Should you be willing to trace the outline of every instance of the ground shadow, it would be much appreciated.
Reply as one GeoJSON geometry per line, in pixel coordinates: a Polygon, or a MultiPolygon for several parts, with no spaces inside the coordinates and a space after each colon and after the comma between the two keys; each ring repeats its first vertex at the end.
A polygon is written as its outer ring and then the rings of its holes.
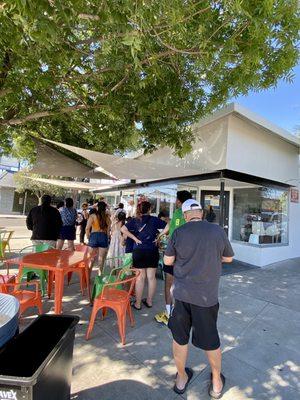
{"type": "Polygon", "coordinates": [[[161,396],[159,388],[153,388],[143,383],[133,380],[119,380],[111,382],[91,388],[75,393],[71,395],[71,400],[105,400],[122,399],[141,400],[160,399],[161,396]]]}

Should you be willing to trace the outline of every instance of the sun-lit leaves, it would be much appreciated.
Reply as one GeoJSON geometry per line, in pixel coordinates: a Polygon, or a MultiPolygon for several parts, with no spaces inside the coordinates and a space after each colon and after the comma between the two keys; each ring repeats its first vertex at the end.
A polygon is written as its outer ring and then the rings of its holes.
{"type": "Polygon", "coordinates": [[[274,86],[279,78],[292,81],[291,69],[297,63],[300,22],[297,0],[224,0],[218,1],[200,0],[124,0],[120,1],[68,0],[41,0],[37,1],[7,0],[0,5],[0,131],[1,147],[10,152],[14,140],[16,153],[30,159],[33,155],[33,146],[29,135],[37,135],[106,152],[122,152],[140,147],[149,152],[160,145],[169,145],[183,156],[189,149],[193,138],[189,129],[190,124],[221,106],[233,96],[274,86]]]}

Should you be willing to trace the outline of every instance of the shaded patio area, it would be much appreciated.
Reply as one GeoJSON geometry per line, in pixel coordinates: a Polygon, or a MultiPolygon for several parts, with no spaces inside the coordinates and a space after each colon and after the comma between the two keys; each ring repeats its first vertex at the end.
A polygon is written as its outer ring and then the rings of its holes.
{"type": "MultiPolygon", "coordinates": [[[[293,259],[264,269],[250,268],[244,265],[234,265],[227,269],[221,281],[219,327],[224,354],[223,363],[223,372],[227,378],[226,391],[223,400],[269,399],[276,400],[293,400],[298,398],[300,387],[300,259],[293,259]]],[[[125,347],[120,344],[115,316],[110,311],[105,321],[97,320],[90,341],[85,341],[85,335],[91,309],[86,299],[81,296],[78,284],[75,279],[73,284],[65,288],[64,305],[64,313],[79,314],[81,319],[77,329],[74,352],[72,388],[71,400],[107,400],[118,398],[135,400],[180,399],[172,390],[175,368],[172,358],[171,347],[171,335],[167,328],[156,323],[152,317],[164,308],[163,282],[159,280],[155,306],[150,310],[145,308],[140,312],[135,311],[136,328],[127,327],[127,338],[125,347]]],[[[210,372],[204,354],[191,346],[189,364],[196,373],[187,393],[183,398],[190,400],[209,399],[207,392],[210,372]]],[[[45,311],[50,311],[53,306],[53,301],[44,300],[45,311]]],[[[22,328],[33,318],[32,317],[22,320],[22,328]]]]}

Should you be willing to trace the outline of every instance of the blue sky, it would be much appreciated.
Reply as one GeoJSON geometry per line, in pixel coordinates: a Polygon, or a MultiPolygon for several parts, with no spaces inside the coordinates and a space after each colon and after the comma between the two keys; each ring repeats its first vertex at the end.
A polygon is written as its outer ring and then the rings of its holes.
{"type": "Polygon", "coordinates": [[[236,102],[244,106],[266,118],[277,125],[293,133],[295,132],[295,126],[300,124],[300,64],[294,70],[295,77],[293,83],[289,84],[283,81],[279,81],[276,88],[256,93],[257,92],[251,92],[246,96],[241,96],[234,100],[236,102]]]}

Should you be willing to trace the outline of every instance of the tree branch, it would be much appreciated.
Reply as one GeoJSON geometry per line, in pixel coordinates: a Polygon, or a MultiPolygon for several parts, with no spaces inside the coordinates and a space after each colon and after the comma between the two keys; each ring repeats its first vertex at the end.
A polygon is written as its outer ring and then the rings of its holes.
{"type": "Polygon", "coordinates": [[[77,16],[81,19],[88,20],[99,21],[100,19],[100,17],[96,15],[86,14],[87,13],[82,13],[77,16]]]}
{"type": "MultiPolygon", "coordinates": [[[[211,10],[211,6],[208,6],[207,8],[201,9],[197,11],[192,14],[189,15],[184,18],[178,20],[177,23],[178,24],[179,24],[183,23],[196,16],[197,15],[201,14],[207,11],[211,10]]],[[[159,33],[161,34],[170,30],[171,29],[169,25],[165,25],[161,26],[156,26],[160,28],[160,29],[165,29],[162,31],[159,33]],[[169,28],[167,29],[164,28],[169,28]]],[[[200,1],[198,4],[199,4],[202,2],[200,1]]]]}
{"type": "MultiPolygon", "coordinates": [[[[0,122],[0,126],[8,126],[21,125],[29,121],[37,120],[38,119],[55,115],[59,114],[63,114],[70,113],[75,111],[80,110],[96,109],[101,107],[104,105],[95,105],[80,104],[72,106],[64,107],[59,110],[55,111],[44,111],[36,112],[26,116],[18,118],[12,118],[7,120],[3,120],[0,122]]],[[[103,97],[108,97],[109,93],[114,92],[125,82],[128,77],[128,71],[125,76],[103,95],[103,97]]]]}
{"type": "Polygon", "coordinates": [[[160,44],[176,53],[184,54],[197,55],[201,55],[204,53],[197,49],[197,51],[194,47],[194,49],[179,49],[173,46],[166,43],[162,40],[157,32],[153,29],[155,33],[153,36],[157,38],[160,43],[160,44]]]}
{"type": "Polygon", "coordinates": [[[20,125],[26,122],[58,114],[68,113],[79,110],[85,110],[91,108],[95,108],[95,106],[89,106],[82,104],[77,105],[65,107],[57,111],[42,111],[33,113],[28,115],[24,117],[17,118],[13,118],[8,120],[1,120],[0,125],[5,126],[9,125],[10,126],[16,125],[20,125]]]}

